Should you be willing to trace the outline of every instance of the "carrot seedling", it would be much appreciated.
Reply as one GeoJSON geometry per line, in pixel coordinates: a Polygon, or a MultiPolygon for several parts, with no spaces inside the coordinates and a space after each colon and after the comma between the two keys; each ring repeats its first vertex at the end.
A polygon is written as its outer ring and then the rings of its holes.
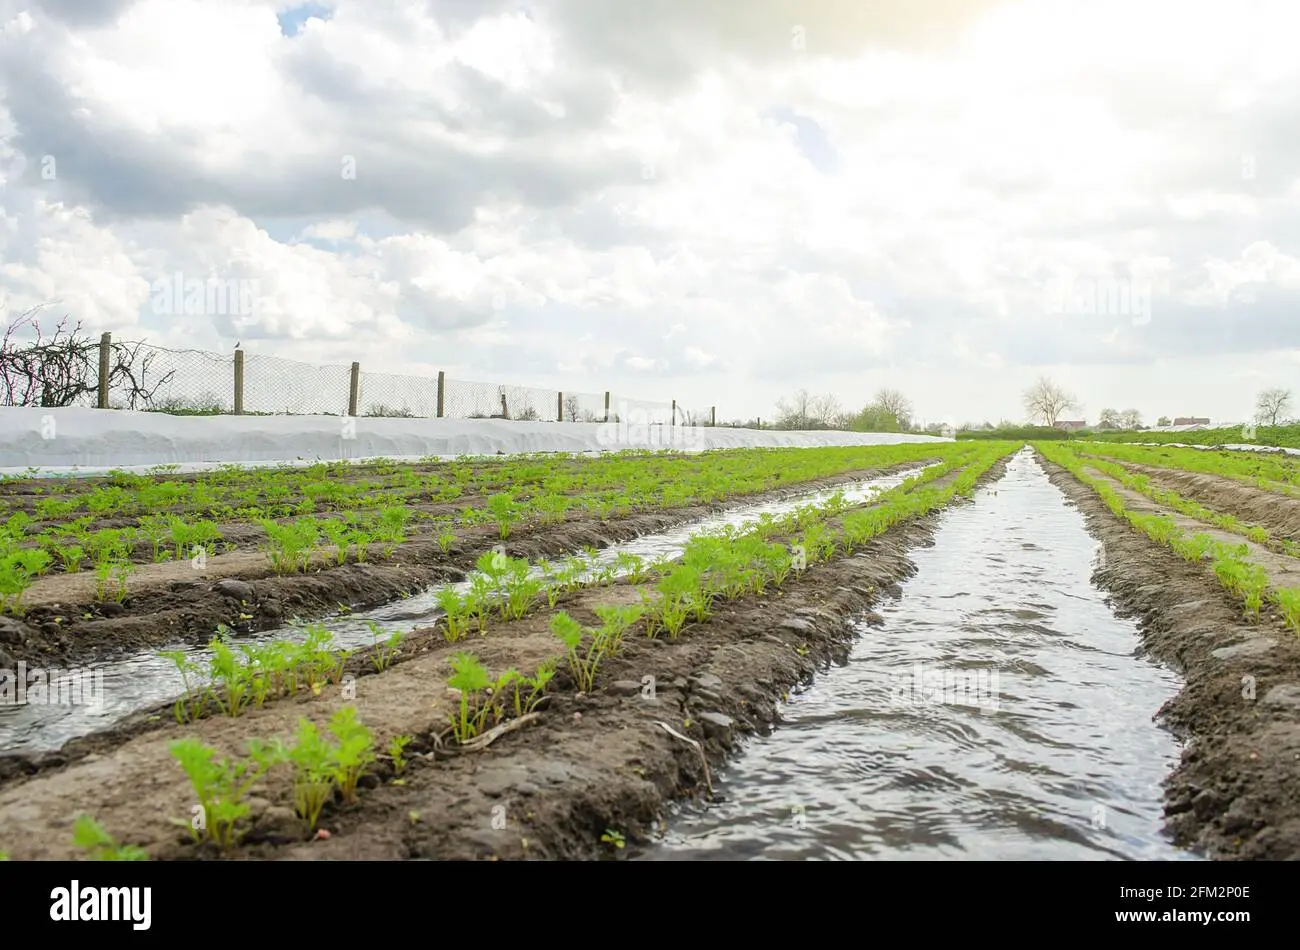
{"type": "Polygon", "coordinates": [[[239,836],[236,825],[252,811],[244,799],[250,789],[283,755],[280,746],[257,740],[250,741],[248,758],[234,760],[228,757],[217,758],[216,750],[191,737],[170,744],[169,751],[178,761],[189,779],[201,806],[203,818],[202,827],[197,829],[191,821],[177,821],[189,828],[196,842],[202,840],[204,834],[221,848],[226,849],[237,844],[239,836]]]}
{"type": "Polygon", "coordinates": [[[447,685],[460,691],[460,702],[459,717],[453,717],[451,723],[454,735],[458,743],[465,743],[477,733],[475,722],[482,717],[479,715],[480,693],[492,685],[486,670],[473,654],[461,652],[455,655],[451,661],[454,672],[447,685]],[[475,710],[476,716],[471,719],[471,709],[475,710]]]}
{"type": "Polygon", "coordinates": [[[97,822],[87,814],[78,815],[74,826],[73,843],[79,848],[87,852],[91,860],[114,861],[141,861],[148,860],[148,854],[142,849],[133,845],[121,845],[97,822]]]}
{"type": "Polygon", "coordinates": [[[295,767],[294,795],[296,812],[307,824],[309,831],[315,831],[321,811],[332,795],[334,788],[334,774],[331,763],[331,746],[322,736],[314,724],[305,719],[300,719],[295,744],[286,751],[286,757],[295,767]]]}
{"type": "Polygon", "coordinates": [[[330,719],[329,730],[338,742],[331,751],[330,760],[334,779],[345,803],[355,803],[357,784],[375,758],[370,731],[357,718],[357,712],[355,706],[345,706],[330,719]]]}
{"type": "Polygon", "coordinates": [[[395,774],[399,776],[405,771],[408,761],[404,756],[404,750],[412,740],[412,735],[400,735],[392,738],[388,745],[388,754],[394,768],[395,774]]]}

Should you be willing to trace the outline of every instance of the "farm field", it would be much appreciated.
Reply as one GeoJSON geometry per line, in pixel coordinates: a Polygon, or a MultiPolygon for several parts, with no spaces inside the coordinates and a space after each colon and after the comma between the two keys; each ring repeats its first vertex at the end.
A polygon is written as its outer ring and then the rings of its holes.
{"type": "MultiPolygon", "coordinates": [[[[966,442],[670,455],[529,458],[147,477],[118,475],[95,482],[12,480],[0,486],[12,525],[10,554],[67,546],[48,532],[97,510],[87,529],[139,532],[114,564],[134,564],[120,613],[89,596],[81,648],[51,635],[50,655],[107,666],[106,693],[134,695],[98,720],[0,708],[0,826],[24,830],[0,846],[12,858],[464,859],[742,857],[777,851],[794,857],[1271,858],[1300,856],[1296,536],[1283,513],[1294,474],[1282,459],[1077,442],[1035,444],[966,442]],[[175,613],[176,628],[159,634],[155,595],[195,595],[220,584],[223,614],[175,613]],[[396,594],[349,601],[335,591],[366,591],[389,570],[396,594]],[[192,544],[218,546],[198,569],[188,559],[192,544]],[[914,668],[941,672],[918,691],[914,668]]],[[[22,590],[6,629],[44,629],[71,598],[40,584],[95,584],[54,568],[22,590]]]]}
{"type": "Polygon", "coordinates": [[[1300,450],[1300,425],[1287,425],[1258,425],[1248,434],[1241,425],[1171,432],[1138,431],[1093,433],[1086,442],[1176,444],[1210,447],[1229,446],[1266,450],[1270,448],[1300,450]]]}
{"type": "Polygon", "coordinates": [[[242,634],[390,602],[440,582],[462,580],[483,553],[502,545],[511,555],[561,557],[697,519],[717,505],[854,482],[946,458],[969,457],[970,450],[952,443],[911,444],[806,450],[760,449],[698,454],[631,452],[594,457],[542,455],[475,461],[340,463],[281,469],[226,467],[214,472],[188,475],[119,473],[89,479],[11,478],[0,481],[0,596],[7,619],[0,620],[0,660],[77,663],[143,647],[208,640],[219,625],[242,634]]]}

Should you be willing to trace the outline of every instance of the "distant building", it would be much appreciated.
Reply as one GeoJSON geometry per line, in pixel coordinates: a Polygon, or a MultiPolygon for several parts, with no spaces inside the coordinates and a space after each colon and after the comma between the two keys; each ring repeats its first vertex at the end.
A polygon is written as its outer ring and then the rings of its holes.
{"type": "Polygon", "coordinates": [[[1077,431],[1086,428],[1086,420],[1060,420],[1055,423],[1054,427],[1068,431],[1077,431]]]}
{"type": "Polygon", "coordinates": [[[1204,425],[1208,426],[1211,421],[1209,418],[1195,417],[1176,417],[1172,424],[1176,426],[1204,425]]]}

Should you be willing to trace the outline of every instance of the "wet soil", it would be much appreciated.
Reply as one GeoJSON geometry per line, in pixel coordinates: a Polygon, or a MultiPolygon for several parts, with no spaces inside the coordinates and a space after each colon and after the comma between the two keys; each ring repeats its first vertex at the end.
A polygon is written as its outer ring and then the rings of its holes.
{"type": "MultiPolygon", "coordinates": [[[[1221,587],[1208,565],[1190,564],[1114,516],[1094,491],[1055,464],[1039,458],[1052,481],[1084,515],[1090,532],[1102,543],[1104,557],[1093,579],[1110,597],[1118,614],[1138,620],[1146,652],[1177,669],[1185,678],[1185,688],[1160,711],[1166,723],[1188,743],[1179,766],[1165,783],[1167,824],[1177,843],[1221,860],[1300,860],[1300,639],[1269,616],[1254,624],[1244,618],[1242,607],[1221,587]]],[[[1156,508],[1150,501],[1111,483],[1139,511],[1156,508]]],[[[1227,534],[1234,544],[1243,539],[1227,534]]]]}
{"type": "MultiPolygon", "coordinates": [[[[207,719],[180,728],[161,719],[78,740],[59,757],[42,756],[38,773],[0,779],[0,828],[22,828],[22,834],[0,842],[15,860],[75,857],[70,828],[79,810],[88,810],[121,842],[143,845],[155,859],[212,858],[212,851],[194,845],[169,819],[187,819],[198,802],[166,747],[181,735],[194,735],[226,754],[239,754],[250,737],[290,736],[300,716],[322,725],[343,705],[354,705],[381,749],[395,736],[409,735],[408,764],[399,779],[390,762],[380,760],[355,805],[331,804],[321,822],[329,837],[312,838],[292,813],[292,776],[282,768],[254,789],[252,826],[234,857],[269,859],[591,859],[621,855],[617,842],[647,842],[662,822],[670,799],[709,794],[713,770],[747,733],[766,731],[777,719],[781,698],[833,662],[844,662],[856,633],[852,622],[916,570],[906,551],[930,543],[936,514],[892,528],[855,556],[812,565],[780,589],[720,605],[708,623],[690,624],[673,640],[627,633],[623,655],[602,665],[595,690],[584,696],[562,672],[535,720],[497,740],[484,751],[458,754],[433,742],[457,709],[456,694],[445,686],[454,652],[472,650],[494,676],[511,667],[527,673],[558,651],[546,610],[516,622],[488,626],[490,635],[448,645],[438,634],[419,634],[406,646],[401,661],[383,672],[325,688],[320,696],[279,702],[234,719],[207,719]]],[[[634,587],[619,585],[571,593],[556,604],[584,623],[595,624],[594,605],[638,601],[634,587]]],[[[1001,462],[980,479],[985,484],[1002,476],[1001,462]]]]}
{"type": "MultiPolygon", "coordinates": [[[[1161,515],[1171,520],[1182,530],[1190,535],[1199,534],[1208,535],[1218,542],[1237,547],[1244,546],[1249,560],[1261,566],[1267,573],[1272,586],[1278,588],[1300,587],[1300,559],[1278,553],[1239,534],[1222,529],[1172,509],[1166,508],[1151,499],[1097,470],[1092,470],[1088,473],[1119,496],[1128,510],[1140,514],[1161,515]]],[[[1276,624],[1283,624],[1280,615],[1270,608],[1267,612],[1267,618],[1276,624]]]]}
{"type": "Polygon", "coordinates": [[[604,520],[596,516],[572,516],[561,523],[518,526],[504,543],[493,525],[457,528],[457,539],[445,553],[434,538],[415,538],[395,547],[387,558],[376,544],[367,563],[330,564],[328,553],[317,556],[309,573],[275,575],[264,553],[242,552],[207,557],[199,567],[187,560],[144,565],[127,580],[129,594],[122,603],[96,601],[96,579],[90,571],[42,578],[23,595],[28,611],[23,620],[0,616],[0,669],[25,660],[29,665],[72,666],[107,661],[135,651],[177,643],[204,643],[224,624],[237,632],[249,633],[279,627],[292,617],[311,621],[342,610],[373,609],[436,584],[462,579],[481,555],[501,543],[510,557],[553,558],[575,553],[588,546],[599,549],[696,520],[727,509],[882,476],[926,464],[920,461],[860,470],[730,499],[722,504],[688,506],[604,520]]]}
{"type": "Polygon", "coordinates": [[[1119,462],[1126,470],[1148,477],[1152,483],[1160,488],[1173,491],[1216,512],[1231,515],[1248,524],[1262,527],[1277,539],[1300,540],[1300,499],[1217,475],[1181,471],[1126,462],[1119,462]]]}

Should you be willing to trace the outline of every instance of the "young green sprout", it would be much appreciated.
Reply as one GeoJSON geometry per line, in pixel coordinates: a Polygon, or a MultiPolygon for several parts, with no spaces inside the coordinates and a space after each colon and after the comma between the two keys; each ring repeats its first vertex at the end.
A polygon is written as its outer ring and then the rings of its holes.
{"type": "Polygon", "coordinates": [[[249,790],[272,766],[282,759],[281,746],[257,740],[250,741],[248,758],[234,761],[228,757],[218,758],[215,749],[190,736],[170,744],[169,751],[178,761],[189,779],[199,801],[203,817],[202,827],[197,829],[191,821],[179,822],[189,828],[196,842],[201,840],[204,834],[220,848],[227,849],[237,844],[240,836],[236,825],[252,811],[245,799],[249,790]]]}
{"type": "Polygon", "coordinates": [[[356,790],[359,781],[375,758],[370,731],[358,721],[356,707],[346,705],[330,719],[329,729],[336,741],[331,757],[335,782],[345,803],[354,803],[356,799],[356,790]]]}
{"type": "Polygon", "coordinates": [[[404,772],[408,762],[404,755],[405,748],[412,740],[412,736],[408,735],[394,736],[388,744],[388,755],[393,764],[395,773],[399,776],[404,772]]]}
{"type": "Polygon", "coordinates": [[[453,732],[457,742],[463,744],[473,737],[476,731],[474,721],[470,715],[470,711],[477,708],[480,693],[490,687],[492,683],[486,670],[476,657],[468,653],[462,652],[456,654],[451,661],[454,673],[448,680],[448,685],[460,692],[459,718],[452,718],[453,732]]]}
{"type": "Polygon", "coordinates": [[[73,838],[75,846],[87,852],[91,860],[112,861],[148,861],[148,855],[143,849],[132,845],[121,845],[91,817],[83,813],[75,820],[73,838]]]}

